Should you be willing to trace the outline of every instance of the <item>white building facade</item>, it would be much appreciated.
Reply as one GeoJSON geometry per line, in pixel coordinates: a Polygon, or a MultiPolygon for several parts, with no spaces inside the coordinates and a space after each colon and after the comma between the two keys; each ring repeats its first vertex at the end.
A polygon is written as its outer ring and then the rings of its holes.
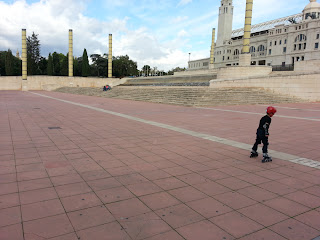
{"type": "MultiPolygon", "coordinates": [[[[304,9],[302,13],[266,22],[252,26],[251,35],[250,51],[251,55],[251,65],[267,65],[283,67],[288,66],[293,66],[296,61],[299,61],[320,59],[320,4],[314,0],[309,0],[310,2],[304,9]]],[[[232,30],[233,8],[232,0],[221,0],[221,5],[219,9],[219,19],[217,40],[215,44],[214,57],[214,67],[217,68],[228,66],[234,66],[239,65],[239,58],[243,45],[243,29],[232,30]]],[[[211,59],[207,58],[188,62],[188,70],[208,69],[210,60],[211,59]]]]}

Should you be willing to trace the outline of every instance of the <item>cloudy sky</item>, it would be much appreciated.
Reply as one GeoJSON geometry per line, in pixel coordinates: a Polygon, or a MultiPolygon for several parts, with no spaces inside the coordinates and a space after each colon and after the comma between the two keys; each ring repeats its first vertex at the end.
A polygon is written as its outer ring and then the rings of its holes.
{"type": "MultiPolygon", "coordinates": [[[[108,52],[108,37],[109,33],[113,34],[113,56],[126,55],[138,63],[139,70],[145,63],[160,70],[168,70],[178,66],[185,68],[191,52],[191,60],[209,57],[211,41],[211,32],[213,27],[217,29],[220,0],[0,0],[0,51],[10,49],[15,53],[18,49],[21,54],[21,29],[26,27],[28,37],[34,32],[38,35],[41,45],[41,55],[47,57],[50,52],[61,52],[66,54],[68,50],[68,30],[73,28],[74,36],[74,56],[81,56],[85,47],[89,55],[95,53],[102,54],[108,52]]],[[[255,24],[274,19],[300,13],[310,0],[254,0],[253,24],[255,24]]],[[[244,22],[245,0],[233,0],[234,12],[233,29],[242,28],[244,22]]]]}

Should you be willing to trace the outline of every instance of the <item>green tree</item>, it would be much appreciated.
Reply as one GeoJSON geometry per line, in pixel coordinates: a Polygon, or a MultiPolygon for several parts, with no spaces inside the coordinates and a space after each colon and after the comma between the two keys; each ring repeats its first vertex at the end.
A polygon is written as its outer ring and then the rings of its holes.
{"type": "Polygon", "coordinates": [[[58,53],[56,52],[55,51],[52,55],[53,63],[53,75],[55,76],[59,76],[60,74],[60,57],[58,53]]]}
{"type": "Polygon", "coordinates": [[[81,70],[82,58],[77,58],[75,57],[73,61],[73,75],[76,76],[81,76],[81,70]]]}
{"type": "Polygon", "coordinates": [[[107,77],[108,73],[108,59],[107,54],[105,54],[102,56],[99,54],[91,54],[90,57],[92,61],[91,70],[91,76],[106,77],[107,77]]]}
{"type": "Polygon", "coordinates": [[[5,63],[5,68],[6,76],[12,76],[13,74],[13,57],[12,53],[10,49],[9,48],[6,54],[5,63]]]}
{"type": "Polygon", "coordinates": [[[124,55],[126,56],[122,56],[114,57],[113,60],[113,74],[115,77],[134,76],[138,75],[137,63],[131,60],[130,59],[128,55],[124,55]]]}
{"type": "MultiPolygon", "coordinates": [[[[10,58],[12,58],[11,65],[12,70],[11,75],[17,76],[21,76],[22,74],[22,70],[21,65],[22,67],[22,61],[18,58],[14,56],[11,54],[10,58]]],[[[7,75],[6,72],[6,59],[8,56],[8,52],[6,51],[0,51],[0,76],[3,76],[7,75]]],[[[10,70],[9,71],[10,73],[10,70]]]]}
{"type": "Polygon", "coordinates": [[[38,65],[40,61],[41,57],[40,52],[40,41],[38,38],[38,34],[35,34],[34,31],[31,37],[29,35],[27,38],[27,57],[28,65],[27,63],[28,71],[28,75],[31,75],[40,74],[39,66],[38,65]]]}
{"type": "Polygon", "coordinates": [[[89,76],[90,72],[90,68],[89,64],[88,57],[86,49],[85,48],[83,53],[82,60],[82,77],[86,77],[89,76]]]}
{"type": "Polygon", "coordinates": [[[47,74],[50,76],[54,75],[53,74],[53,59],[51,53],[49,53],[48,59],[47,70],[47,74]]]}
{"type": "Polygon", "coordinates": [[[143,73],[145,76],[149,76],[150,70],[151,72],[151,67],[148,65],[144,65],[142,69],[143,73]]]}
{"type": "Polygon", "coordinates": [[[62,54],[59,55],[60,59],[60,67],[61,65],[60,74],[62,76],[68,76],[68,53],[67,56],[66,56],[62,54]]]}

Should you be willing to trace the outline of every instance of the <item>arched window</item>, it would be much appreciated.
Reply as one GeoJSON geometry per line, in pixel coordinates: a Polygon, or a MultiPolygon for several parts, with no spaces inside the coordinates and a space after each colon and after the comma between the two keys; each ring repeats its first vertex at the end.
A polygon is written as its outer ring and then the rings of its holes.
{"type": "Polygon", "coordinates": [[[240,53],[238,49],[235,49],[234,51],[234,55],[239,55],[239,53],[240,53]]]}
{"type": "Polygon", "coordinates": [[[250,49],[250,53],[252,53],[256,52],[256,50],[254,46],[251,46],[250,49]]]}
{"type": "Polygon", "coordinates": [[[295,42],[302,42],[307,40],[306,36],[304,34],[300,34],[295,38],[295,42]]]}
{"type": "Polygon", "coordinates": [[[265,49],[264,45],[259,45],[257,50],[258,52],[262,52],[266,50],[265,49]]]}

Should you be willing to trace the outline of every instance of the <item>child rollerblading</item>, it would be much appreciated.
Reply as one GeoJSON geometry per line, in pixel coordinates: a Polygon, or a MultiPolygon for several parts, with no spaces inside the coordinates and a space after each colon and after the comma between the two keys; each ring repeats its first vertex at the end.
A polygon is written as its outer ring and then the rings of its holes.
{"type": "Polygon", "coordinates": [[[268,155],[268,149],[269,141],[268,143],[269,132],[269,128],[271,123],[271,119],[273,116],[277,111],[274,107],[270,106],[265,110],[267,114],[263,117],[261,118],[258,129],[257,130],[256,137],[256,141],[253,146],[252,149],[251,153],[250,158],[257,157],[258,157],[258,151],[257,153],[258,146],[262,141],[263,145],[262,152],[263,150],[263,156],[262,163],[268,162],[272,162],[272,158],[268,155]]]}

